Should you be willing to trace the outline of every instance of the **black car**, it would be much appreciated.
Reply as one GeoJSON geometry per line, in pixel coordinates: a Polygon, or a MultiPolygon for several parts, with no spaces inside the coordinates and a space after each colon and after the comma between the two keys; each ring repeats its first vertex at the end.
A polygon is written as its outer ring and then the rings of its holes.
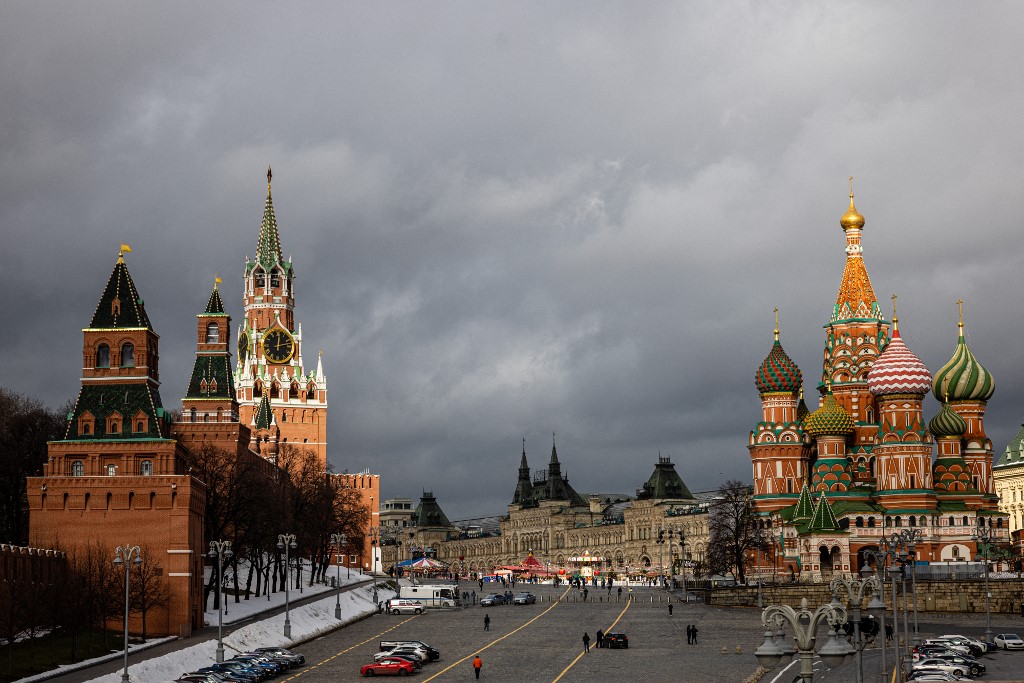
{"type": "Polygon", "coordinates": [[[263,670],[267,672],[270,677],[276,676],[283,671],[286,667],[276,662],[265,660],[261,657],[240,655],[232,658],[227,661],[240,662],[258,670],[263,670]]]}
{"type": "Polygon", "coordinates": [[[616,649],[620,648],[624,649],[628,649],[629,643],[627,635],[625,633],[617,632],[613,632],[603,635],[603,647],[616,649]]]}
{"type": "Polygon", "coordinates": [[[259,678],[256,674],[250,675],[239,672],[229,671],[222,669],[216,669],[212,666],[199,669],[193,673],[206,674],[215,674],[225,681],[229,681],[241,683],[258,683],[259,678]]]}
{"type": "Polygon", "coordinates": [[[247,662],[229,660],[222,663],[216,664],[210,667],[216,671],[228,671],[234,673],[239,673],[249,676],[255,676],[259,682],[271,676],[271,672],[267,669],[253,666],[247,662]]]}

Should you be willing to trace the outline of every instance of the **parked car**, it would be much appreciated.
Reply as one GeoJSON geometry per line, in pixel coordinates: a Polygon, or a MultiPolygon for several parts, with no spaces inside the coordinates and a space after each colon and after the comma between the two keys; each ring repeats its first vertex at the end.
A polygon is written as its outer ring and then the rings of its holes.
{"type": "Polygon", "coordinates": [[[953,664],[966,666],[969,674],[973,677],[978,676],[986,672],[986,666],[973,658],[954,654],[937,655],[937,658],[942,659],[953,664]]]}
{"type": "Polygon", "coordinates": [[[945,672],[954,674],[960,676],[964,676],[968,674],[968,669],[965,665],[951,663],[939,658],[926,658],[913,665],[913,671],[930,672],[945,672]]]}
{"type": "Polygon", "coordinates": [[[195,673],[211,673],[219,675],[224,681],[232,681],[242,683],[257,683],[259,679],[255,674],[251,675],[220,669],[216,669],[212,666],[198,669],[195,673]]]}
{"type": "Polygon", "coordinates": [[[988,645],[985,641],[958,634],[947,634],[940,637],[950,639],[959,644],[961,641],[970,647],[972,656],[981,656],[986,653],[989,649],[988,645]]]}
{"type": "Polygon", "coordinates": [[[378,661],[393,656],[402,656],[408,659],[418,661],[421,663],[429,661],[429,655],[423,650],[414,646],[404,646],[392,649],[387,651],[379,652],[373,655],[373,660],[378,661]]]}
{"type": "Polygon", "coordinates": [[[486,606],[503,605],[507,603],[504,595],[496,594],[491,593],[487,595],[480,600],[480,606],[486,606]]]}
{"type": "Polygon", "coordinates": [[[912,672],[907,680],[920,681],[939,681],[943,682],[950,681],[967,681],[974,680],[966,676],[958,676],[950,673],[940,672],[912,672]]]}
{"type": "Polygon", "coordinates": [[[520,592],[515,595],[513,599],[513,604],[532,604],[536,603],[536,597],[534,594],[527,592],[520,592]]]}
{"type": "Polygon", "coordinates": [[[415,600],[399,598],[395,598],[388,601],[386,608],[387,613],[395,615],[412,613],[413,614],[422,614],[426,607],[420,602],[415,600]]]}
{"type": "Polygon", "coordinates": [[[361,675],[365,677],[379,675],[395,675],[404,676],[414,672],[414,666],[408,661],[402,659],[392,658],[386,658],[379,661],[362,666],[360,670],[361,675]]]}
{"type": "Polygon", "coordinates": [[[611,632],[604,635],[603,639],[604,647],[616,649],[620,648],[624,649],[628,649],[629,645],[628,637],[625,633],[617,632],[611,632]]]}
{"type": "Polygon", "coordinates": [[[255,667],[245,662],[230,660],[210,666],[215,670],[227,670],[233,672],[239,672],[245,675],[254,676],[261,681],[270,677],[271,673],[268,669],[255,667]]]}
{"type": "Polygon", "coordinates": [[[246,664],[254,668],[265,670],[272,677],[281,673],[286,667],[278,663],[258,657],[254,656],[237,655],[229,660],[246,664]]]}
{"type": "Polygon", "coordinates": [[[423,641],[413,640],[405,641],[380,641],[380,651],[391,650],[397,647],[408,645],[416,646],[422,648],[428,653],[430,661],[435,661],[440,659],[440,652],[423,641]]]}
{"type": "Polygon", "coordinates": [[[952,640],[944,638],[934,638],[925,641],[925,645],[937,646],[941,646],[953,651],[963,654],[970,655],[972,651],[968,644],[964,642],[957,643],[952,640]]]}
{"type": "Polygon", "coordinates": [[[264,647],[262,648],[257,648],[253,651],[260,654],[270,654],[275,656],[284,658],[293,667],[301,666],[305,664],[305,657],[300,653],[295,653],[285,648],[277,647],[264,647]]]}
{"type": "Polygon", "coordinates": [[[1024,642],[1019,635],[1012,633],[1003,633],[995,636],[994,641],[997,647],[1005,650],[1010,649],[1024,649],[1024,642]]]}
{"type": "Polygon", "coordinates": [[[415,670],[418,671],[423,668],[424,660],[419,659],[415,654],[408,653],[390,653],[385,657],[380,658],[382,659],[391,658],[404,660],[413,664],[415,670]]]}

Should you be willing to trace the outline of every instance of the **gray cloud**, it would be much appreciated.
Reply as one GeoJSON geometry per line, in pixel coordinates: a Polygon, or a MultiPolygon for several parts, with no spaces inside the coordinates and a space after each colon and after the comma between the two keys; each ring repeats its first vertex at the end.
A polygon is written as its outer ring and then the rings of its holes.
{"type": "Polygon", "coordinates": [[[582,491],[630,491],[648,476],[659,451],[671,455],[691,489],[715,488],[725,477],[750,478],[745,437],[760,415],[752,374],[771,345],[772,306],[782,308],[782,341],[812,388],[845,255],[838,220],[846,207],[846,176],[855,175],[869,271],[880,300],[898,291],[904,339],[934,372],[949,358],[956,338],[954,299],[964,297],[971,348],[998,380],[986,425],[999,451],[1017,428],[1023,407],[1018,287],[1022,81],[1019,76],[1020,8],[1013,5],[797,3],[717,3],[636,5],[624,3],[432,3],[428,5],[125,4],[12,4],[0,10],[0,229],[5,248],[0,273],[9,291],[4,349],[12,360],[4,385],[57,405],[77,391],[80,338],[122,241],[133,244],[130,267],[162,340],[164,401],[174,408],[184,390],[194,350],[193,325],[216,271],[239,320],[243,258],[255,251],[266,163],[275,167],[274,197],[285,251],[295,258],[307,363],[323,347],[330,392],[330,458],[339,469],[379,471],[386,496],[413,496],[432,488],[450,517],[499,512],[511,498],[522,436],[534,467],[546,463],[552,430],[573,484],[582,491]]]}

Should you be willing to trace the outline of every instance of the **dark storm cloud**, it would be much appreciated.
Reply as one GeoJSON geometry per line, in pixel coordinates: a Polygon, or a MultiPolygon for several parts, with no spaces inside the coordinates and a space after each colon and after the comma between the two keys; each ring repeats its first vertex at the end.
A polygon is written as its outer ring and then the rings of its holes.
{"type": "Polygon", "coordinates": [[[949,357],[956,341],[956,299],[963,297],[971,348],[998,380],[986,427],[1001,452],[1024,410],[1018,276],[1022,131],[1018,47],[1022,10],[1013,5],[798,3],[713,3],[567,3],[305,4],[5,4],[0,10],[0,274],[8,288],[5,386],[58,405],[77,392],[81,337],[122,241],[131,243],[130,267],[162,341],[163,399],[172,408],[183,394],[194,350],[194,316],[205,304],[215,271],[238,322],[243,259],[254,252],[268,162],[275,168],[274,194],[284,251],[294,257],[307,365],[322,347],[329,381],[329,456],[339,470],[380,472],[385,496],[411,496],[432,488],[450,517],[500,512],[511,497],[522,436],[533,468],[546,464],[554,430],[564,468],[579,491],[629,491],[647,478],[659,452],[671,455],[692,490],[713,488],[727,477],[750,478],[745,439],[760,415],[752,374],[771,346],[772,307],[782,308],[782,341],[803,370],[810,396],[819,375],[824,333],[845,258],[838,218],[846,209],[846,176],[855,175],[868,269],[881,302],[898,291],[902,331],[910,347],[935,372],[949,357]]]}

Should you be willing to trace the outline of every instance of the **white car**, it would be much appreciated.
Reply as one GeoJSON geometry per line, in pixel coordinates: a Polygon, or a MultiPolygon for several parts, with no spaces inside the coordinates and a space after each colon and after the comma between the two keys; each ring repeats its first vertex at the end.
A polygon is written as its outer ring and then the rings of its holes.
{"type": "Polygon", "coordinates": [[[957,634],[950,635],[945,635],[940,637],[943,638],[956,639],[960,641],[965,641],[976,648],[979,649],[981,654],[983,654],[988,651],[988,645],[983,641],[979,639],[957,634]]]}
{"type": "Polygon", "coordinates": [[[913,672],[942,672],[951,673],[958,676],[965,676],[969,673],[966,666],[951,663],[945,660],[937,658],[926,658],[913,665],[913,672]]]}
{"type": "Polygon", "coordinates": [[[1005,650],[1008,649],[1024,649],[1024,642],[1019,635],[1011,633],[997,634],[994,639],[996,646],[1005,650]]]}
{"type": "Polygon", "coordinates": [[[407,658],[422,664],[429,661],[429,656],[424,649],[409,646],[400,647],[376,653],[372,656],[375,662],[390,657],[402,657],[407,658]]]}

